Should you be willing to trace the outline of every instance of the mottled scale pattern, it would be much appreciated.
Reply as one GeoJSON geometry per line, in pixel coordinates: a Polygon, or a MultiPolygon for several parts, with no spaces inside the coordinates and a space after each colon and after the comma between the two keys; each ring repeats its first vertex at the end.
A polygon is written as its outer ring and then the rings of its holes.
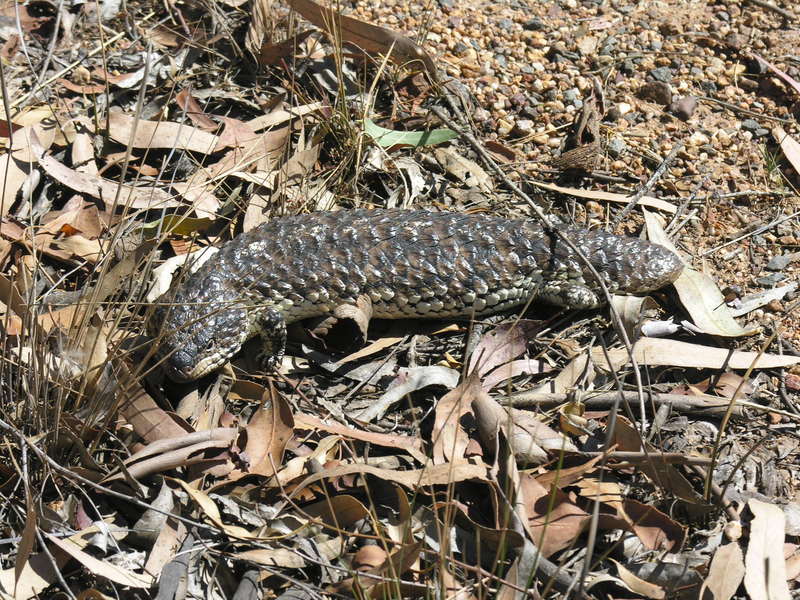
{"type": "MultiPolygon", "coordinates": [[[[160,336],[160,354],[166,359],[168,372],[177,380],[194,379],[226,362],[248,338],[260,333],[259,316],[272,307],[286,323],[331,313],[338,304],[354,303],[361,294],[372,298],[374,318],[481,316],[519,306],[534,296],[568,308],[591,308],[603,303],[595,281],[566,244],[532,220],[503,218],[485,215],[391,209],[319,213],[275,219],[231,241],[183,283],[163,296],[150,322],[150,331],[160,336]]],[[[636,239],[564,227],[562,231],[588,257],[612,293],[637,293],[656,289],[675,280],[683,265],[676,255],[660,246],[636,239]]]]}

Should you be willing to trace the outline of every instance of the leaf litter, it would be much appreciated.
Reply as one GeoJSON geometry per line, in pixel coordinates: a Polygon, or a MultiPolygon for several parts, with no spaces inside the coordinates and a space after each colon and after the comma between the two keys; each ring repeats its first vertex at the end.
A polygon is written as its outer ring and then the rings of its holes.
{"type": "Polygon", "coordinates": [[[798,416],[797,227],[797,65],[776,9],[758,4],[746,22],[736,2],[704,6],[593,8],[546,2],[526,9],[440,2],[405,14],[399,5],[340,9],[307,0],[238,7],[241,2],[169,5],[146,12],[134,2],[135,29],[112,8],[85,4],[58,15],[47,2],[0,6],[2,52],[8,99],[0,129],[4,180],[0,211],[0,305],[3,339],[0,484],[6,503],[0,584],[2,597],[97,597],[428,596],[436,589],[451,597],[641,597],[788,598],[798,590],[798,416]],[[278,373],[255,373],[245,354],[210,379],[183,386],[165,380],[143,328],[154,299],[197,260],[236,235],[282,214],[366,206],[418,206],[519,216],[525,212],[510,183],[538,190],[537,202],[562,219],[647,237],[678,252],[687,268],[672,289],[614,303],[631,346],[626,347],[605,310],[566,315],[535,302],[528,319],[510,315],[500,322],[379,323],[367,299],[337,309],[327,322],[298,327],[278,373]],[[738,307],[720,290],[733,284],[747,289],[738,307]],[[97,34],[98,17],[119,31],[111,37],[97,34]],[[27,71],[31,55],[43,66],[41,74],[27,71]],[[430,106],[445,107],[451,121],[443,121],[430,106]]]}

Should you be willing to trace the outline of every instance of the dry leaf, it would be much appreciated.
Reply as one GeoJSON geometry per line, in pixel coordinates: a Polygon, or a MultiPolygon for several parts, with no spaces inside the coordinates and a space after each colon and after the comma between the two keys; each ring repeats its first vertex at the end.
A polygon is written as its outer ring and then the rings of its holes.
{"type": "MultiPolygon", "coordinates": [[[[703,369],[720,369],[725,366],[730,369],[746,370],[752,366],[756,369],[778,368],[791,366],[800,362],[800,358],[786,355],[760,354],[754,352],[730,351],[724,348],[704,346],[670,339],[650,338],[640,338],[634,345],[634,355],[640,366],[674,366],[703,369]]],[[[617,371],[628,362],[628,352],[624,349],[612,349],[607,352],[612,365],[607,362],[602,348],[593,348],[590,353],[596,366],[607,371],[612,370],[617,371]]]]}
{"type": "Polygon", "coordinates": [[[215,151],[219,143],[219,137],[206,131],[190,125],[164,121],[159,122],[139,119],[135,116],[112,110],[109,114],[109,123],[108,136],[123,145],[131,145],[136,148],[176,148],[198,153],[207,154],[215,151]]]}
{"type": "Polygon", "coordinates": [[[62,539],[43,531],[43,535],[53,544],[79,562],[93,574],[124,586],[135,588],[150,588],[153,579],[147,575],[138,574],[106,561],[101,560],[82,550],[80,546],[74,543],[71,538],[62,539]]]}
{"type": "Polygon", "coordinates": [[[581,534],[584,528],[591,518],[589,514],[569,500],[568,496],[558,488],[548,489],[542,485],[530,475],[522,475],[521,483],[525,490],[525,497],[528,504],[527,510],[534,542],[545,557],[570,546],[581,534]]]}
{"type": "Polygon", "coordinates": [[[481,393],[478,377],[473,375],[439,400],[435,410],[435,420],[433,428],[433,464],[444,464],[450,462],[457,462],[463,459],[468,445],[468,435],[462,424],[462,418],[471,412],[471,405],[476,395],[481,393]]]}
{"type": "Polygon", "coordinates": [[[750,530],[750,537],[745,559],[745,568],[744,585],[751,600],[790,600],[792,595],[787,584],[785,559],[783,553],[783,542],[785,535],[785,514],[779,506],[752,498],[748,502],[748,507],[754,516],[750,530]]]}
{"type": "MultiPolygon", "coordinates": [[[[695,326],[709,334],[730,337],[749,335],[756,333],[757,329],[749,330],[743,329],[734,319],[722,293],[712,279],[703,273],[686,266],[677,280],[673,283],[683,305],[691,316],[695,326]]],[[[680,257],[678,250],[667,237],[656,216],[644,210],[649,240],[667,248],[680,257]]]]}
{"type": "Polygon", "coordinates": [[[645,597],[655,600],[661,600],[666,598],[665,590],[660,586],[648,582],[638,577],[617,561],[613,559],[609,559],[617,566],[618,576],[630,590],[645,597]]]}
{"type": "Polygon", "coordinates": [[[408,369],[401,369],[397,377],[389,386],[384,394],[372,405],[359,413],[356,418],[362,421],[369,422],[381,417],[390,407],[410,393],[428,386],[437,385],[452,389],[458,384],[459,373],[453,369],[437,366],[427,366],[408,369]]]}
{"type": "MultiPolygon", "coordinates": [[[[599,200],[618,203],[627,204],[631,201],[631,197],[626,195],[609,192],[593,190],[587,190],[575,188],[570,188],[531,180],[526,182],[542,189],[586,199],[599,200]]],[[[644,196],[638,201],[638,205],[650,207],[668,213],[673,214],[677,212],[677,207],[672,203],[649,196],[644,196]]]]}
{"type": "Polygon", "coordinates": [[[234,470],[229,476],[230,482],[246,475],[256,474],[269,477],[275,474],[281,465],[286,446],[293,434],[294,422],[291,408],[283,396],[278,394],[270,395],[266,391],[261,407],[253,416],[245,429],[247,436],[247,442],[240,458],[249,462],[249,467],[242,470],[234,470]]]}
{"type": "Polygon", "coordinates": [[[387,55],[392,62],[407,68],[424,69],[432,80],[438,81],[436,66],[428,54],[410,39],[391,30],[360,21],[324,7],[310,0],[288,0],[288,4],[310,22],[330,35],[333,40],[341,40],[355,45],[367,52],[387,55]]]}
{"type": "Polygon", "coordinates": [[[772,130],[773,137],[778,141],[784,154],[796,172],[800,174],[800,144],[791,136],[787,133],[779,126],[775,126],[772,130]]]}
{"type": "Polygon", "coordinates": [[[705,584],[714,596],[714,600],[731,600],[744,579],[745,571],[744,558],[739,544],[734,542],[721,546],[717,549],[711,562],[705,584]]]}

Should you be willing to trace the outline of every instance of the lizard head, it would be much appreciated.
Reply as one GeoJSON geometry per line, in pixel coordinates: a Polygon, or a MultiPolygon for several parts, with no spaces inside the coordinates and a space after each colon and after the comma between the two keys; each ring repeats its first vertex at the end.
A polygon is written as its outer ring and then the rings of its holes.
{"type": "Polygon", "coordinates": [[[200,279],[192,278],[191,285],[183,285],[176,291],[171,289],[157,301],[157,305],[148,321],[148,332],[158,346],[158,355],[168,376],[176,382],[188,382],[199,378],[224,365],[251,335],[251,327],[247,318],[247,311],[243,301],[223,285],[219,277],[210,276],[200,279]]]}

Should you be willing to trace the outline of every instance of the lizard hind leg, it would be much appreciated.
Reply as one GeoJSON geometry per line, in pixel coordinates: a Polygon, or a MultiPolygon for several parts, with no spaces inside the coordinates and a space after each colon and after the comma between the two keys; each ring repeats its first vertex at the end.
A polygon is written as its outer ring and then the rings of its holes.
{"type": "Polygon", "coordinates": [[[562,307],[577,310],[592,309],[603,305],[605,301],[603,297],[591,288],[582,283],[568,282],[561,280],[556,280],[545,284],[541,287],[537,295],[538,298],[546,302],[562,307]]]}
{"type": "Polygon", "coordinates": [[[254,325],[254,330],[260,337],[262,345],[256,357],[263,371],[270,372],[278,367],[284,355],[287,337],[286,323],[282,314],[274,308],[268,308],[259,315],[254,325]]]}

